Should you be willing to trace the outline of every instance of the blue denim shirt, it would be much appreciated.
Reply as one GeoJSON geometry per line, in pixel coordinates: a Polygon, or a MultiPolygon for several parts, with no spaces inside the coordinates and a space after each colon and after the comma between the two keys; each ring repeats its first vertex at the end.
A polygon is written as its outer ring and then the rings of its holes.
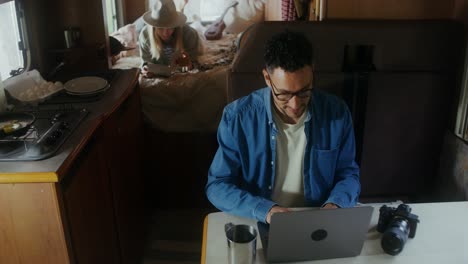
{"type": "MultiPolygon", "coordinates": [[[[275,176],[276,138],[278,132],[272,117],[271,89],[265,88],[256,91],[248,96],[239,99],[226,106],[218,130],[218,138],[219,146],[208,173],[208,181],[206,187],[206,194],[211,203],[224,212],[265,222],[267,214],[271,207],[276,204],[271,199],[275,176]]],[[[308,206],[320,206],[326,203],[334,203],[341,207],[350,207],[355,205],[360,191],[359,169],[355,161],[355,142],[351,116],[346,104],[337,97],[315,90],[307,109],[305,124],[305,132],[307,140],[303,163],[304,187],[305,200],[308,206]]]]}

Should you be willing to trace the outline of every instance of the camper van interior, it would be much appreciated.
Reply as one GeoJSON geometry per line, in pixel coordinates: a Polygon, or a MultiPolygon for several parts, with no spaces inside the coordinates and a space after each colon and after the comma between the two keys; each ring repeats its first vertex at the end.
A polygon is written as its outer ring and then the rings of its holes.
{"type": "Polygon", "coordinates": [[[360,203],[384,203],[388,202],[423,203],[468,201],[468,57],[467,52],[468,0],[247,0],[227,1],[205,0],[173,0],[176,10],[185,15],[187,24],[199,35],[200,56],[190,67],[181,64],[168,76],[145,77],[141,73],[143,63],[140,37],[146,23],[142,16],[161,1],[154,0],[0,0],[0,263],[201,263],[205,263],[204,220],[207,214],[219,211],[208,200],[205,193],[208,171],[218,147],[217,128],[226,105],[266,85],[262,75],[264,44],[271,36],[286,29],[302,33],[314,44],[314,88],[336,95],[346,103],[352,115],[356,144],[356,161],[360,168],[360,203]]]}

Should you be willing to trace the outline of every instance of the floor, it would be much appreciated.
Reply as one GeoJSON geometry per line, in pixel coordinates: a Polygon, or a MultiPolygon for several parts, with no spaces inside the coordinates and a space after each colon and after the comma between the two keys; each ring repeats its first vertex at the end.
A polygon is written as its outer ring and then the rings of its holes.
{"type": "Polygon", "coordinates": [[[148,238],[145,249],[143,264],[185,264],[200,263],[203,234],[203,221],[206,215],[215,210],[206,198],[205,187],[209,168],[217,149],[216,133],[202,133],[196,132],[180,133],[159,131],[146,124],[145,129],[145,150],[144,173],[146,177],[146,196],[147,206],[159,209],[152,209],[148,215],[151,215],[149,227],[147,233],[148,238]]]}
{"type": "Polygon", "coordinates": [[[191,264],[200,263],[201,257],[201,251],[203,236],[203,225],[204,217],[209,213],[215,211],[214,209],[194,208],[196,209],[157,209],[153,211],[150,222],[143,264],[191,264]]]}

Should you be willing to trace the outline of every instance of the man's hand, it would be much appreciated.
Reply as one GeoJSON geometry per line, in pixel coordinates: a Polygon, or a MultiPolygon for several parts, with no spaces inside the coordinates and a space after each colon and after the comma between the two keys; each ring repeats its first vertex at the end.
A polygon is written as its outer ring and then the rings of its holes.
{"type": "Polygon", "coordinates": [[[273,206],[268,213],[266,218],[266,222],[269,224],[271,220],[271,216],[275,213],[279,213],[288,212],[290,211],[290,209],[278,206],[273,206]]]}
{"type": "Polygon", "coordinates": [[[321,208],[324,209],[334,209],[339,208],[336,204],[332,203],[328,203],[326,204],[321,208]]]}

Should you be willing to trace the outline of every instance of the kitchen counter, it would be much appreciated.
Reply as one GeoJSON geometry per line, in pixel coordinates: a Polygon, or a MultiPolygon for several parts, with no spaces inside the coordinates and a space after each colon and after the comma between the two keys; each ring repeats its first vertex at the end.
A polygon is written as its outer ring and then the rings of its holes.
{"type": "MultiPolygon", "coordinates": [[[[141,169],[143,141],[141,103],[138,82],[138,70],[121,71],[112,79],[110,88],[96,101],[68,104],[58,96],[50,99],[66,104],[58,105],[66,114],[66,107],[77,109],[86,108],[89,112],[52,157],[37,161],[0,161],[0,167],[0,243],[0,263],[18,264],[23,263],[55,263],[59,264],[76,263],[139,263],[144,249],[144,178],[141,169]]],[[[55,117],[59,125],[63,125],[61,116],[54,116],[56,110],[52,110],[52,119],[44,118],[47,123],[55,117]]],[[[46,108],[58,106],[49,102],[46,108]]],[[[73,124],[69,122],[69,128],[73,129],[73,124]]],[[[42,133],[39,129],[35,133],[42,133]]],[[[41,109],[36,113],[41,114],[41,109]]]]}
{"type": "Polygon", "coordinates": [[[0,161],[0,183],[57,182],[61,181],[64,176],[78,155],[82,150],[98,127],[124,102],[137,86],[138,76],[138,70],[121,71],[111,82],[111,88],[97,101],[86,103],[86,107],[90,112],[86,118],[79,125],[54,156],[44,160],[34,161],[14,161],[10,162],[0,161]]]}

